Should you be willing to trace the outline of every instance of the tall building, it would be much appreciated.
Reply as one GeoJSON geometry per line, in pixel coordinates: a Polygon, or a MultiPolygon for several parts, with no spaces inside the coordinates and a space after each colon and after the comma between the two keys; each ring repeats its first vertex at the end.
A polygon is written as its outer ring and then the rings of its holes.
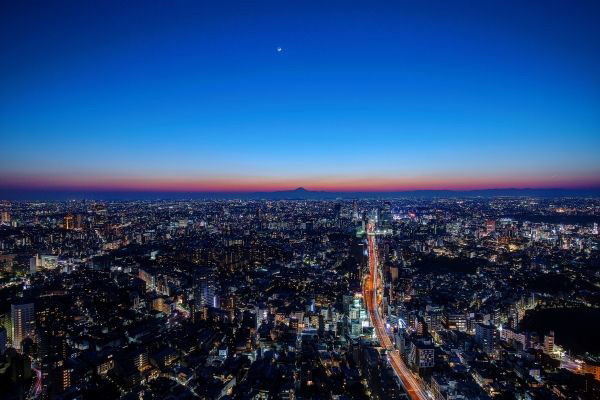
{"type": "Polygon", "coordinates": [[[268,317],[269,313],[268,309],[264,307],[264,305],[260,306],[256,306],[256,328],[258,329],[264,321],[268,320],[268,317]]]}
{"type": "Polygon", "coordinates": [[[66,367],[68,356],[67,333],[64,329],[66,316],[63,303],[55,302],[45,303],[36,310],[36,327],[35,336],[38,352],[39,365],[42,376],[42,389],[52,394],[51,397],[65,390],[70,386],[71,378],[71,370],[66,367]]]}
{"type": "Polygon", "coordinates": [[[352,209],[352,217],[353,221],[357,221],[359,218],[358,212],[358,208],[357,201],[355,200],[353,200],[352,209]]]}
{"type": "Polygon", "coordinates": [[[54,369],[51,374],[52,376],[53,385],[52,392],[55,394],[59,394],[71,387],[72,383],[72,374],[73,370],[64,366],[59,367],[54,369]]]}
{"type": "Polygon", "coordinates": [[[215,291],[214,272],[208,268],[199,273],[196,275],[195,290],[195,298],[196,306],[200,308],[205,306],[217,308],[217,304],[215,291]]]}
{"type": "Polygon", "coordinates": [[[37,256],[34,256],[30,258],[30,264],[29,273],[32,274],[36,273],[37,270],[38,258],[37,256]]]}
{"type": "Polygon", "coordinates": [[[7,341],[6,346],[8,347],[12,342],[12,319],[10,314],[6,313],[7,314],[0,315],[0,329],[4,328],[5,331],[7,336],[7,341]]]}
{"type": "Polygon", "coordinates": [[[74,229],[74,216],[71,214],[67,214],[64,218],[64,229],[70,230],[74,229]]]}
{"type": "Polygon", "coordinates": [[[490,354],[495,352],[498,334],[498,332],[493,325],[489,324],[477,323],[475,330],[475,338],[481,349],[486,353],[490,354]]]}
{"type": "Polygon", "coordinates": [[[81,214],[77,214],[75,218],[75,229],[83,229],[83,224],[84,224],[83,220],[83,216],[81,214]]]}
{"type": "Polygon", "coordinates": [[[34,303],[24,303],[20,304],[11,304],[11,314],[13,334],[12,333],[13,343],[13,347],[20,350],[22,342],[25,338],[32,336],[34,332],[35,324],[34,303]]]}
{"type": "Polygon", "coordinates": [[[544,352],[547,354],[552,354],[554,351],[554,331],[550,331],[549,334],[544,337],[544,352]]]}
{"type": "Polygon", "coordinates": [[[422,375],[424,369],[431,368],[435,365],[435,349],[431,341],[426,338],[411,338],[408,356],[409,365],[417,372],[422,375]]]}
{"type": "Polygon", "coordinates": [[[383,207],[383,209],[381,214],[381,218],[382,222],[385,227],[389,226],[392,220],[391,204],[389,201],[385,201],[383,207]]]}
{"type": "Polygon", "coordinates": [[[138,276],[141,280],[145,282],[146,286],[146,288],[145,286],[146,291],[151,291],[155,289],[156,287],[156,277],[153,271],[141,269],[141,267],[138,271],[138,276]]]}
{"type": "Polygon", "coordinates": [[[141,372],[146,370],[151,367],[150,366],[149,362],[148,351],[146,350],[142,350],[134,354],[133,359],[133,363],[137,369],[141,372]]]}

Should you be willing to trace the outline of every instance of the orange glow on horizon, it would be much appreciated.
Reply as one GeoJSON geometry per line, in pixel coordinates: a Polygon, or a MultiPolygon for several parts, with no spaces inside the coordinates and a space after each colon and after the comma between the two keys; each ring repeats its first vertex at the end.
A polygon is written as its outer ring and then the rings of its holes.
{"type": "Polygon", "coordinates": [[[109,178],[96,176],[87,178],[55,176],[22,176],[17,179],[13,177],[0,176],[0,187],[27,190],[121,191],[160,192],[265,192],[293,190],[299,187],[314,191],[347,192],[395,192],[421,190],[471,190],[521,188],[600,188],[600,179],[591,176],[577,177],[544,178],[529,176],[515,178],[502,176],[485,177],[439,177],[377,178],[364,177],[356,178],[324,177],[291,178],[239,177],[227,177],[196,179],[188,178],[177,178],[119,177],[109,178]]]}

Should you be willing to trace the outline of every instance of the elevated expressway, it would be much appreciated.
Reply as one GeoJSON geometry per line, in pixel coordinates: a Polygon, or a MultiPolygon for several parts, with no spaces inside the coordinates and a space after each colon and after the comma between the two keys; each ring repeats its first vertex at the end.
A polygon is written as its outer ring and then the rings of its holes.
{"type": "Polygon", "coordinates": [[[369,222],[367,231],[368,243],[369,274],[363,282],[363,295],[370,318],[380,345],[385,349],[388,361],[398,377],[411,400],[424,400],[429,399],[425,391],[401,358],[399,352],[395,349],[392,341],[385,329],[385,324],[381,317],[379,312],[378,301],[381,297],[381,279],[378,279],[378,267],[375,237],[375,230],[374,223],[369,222]]]}

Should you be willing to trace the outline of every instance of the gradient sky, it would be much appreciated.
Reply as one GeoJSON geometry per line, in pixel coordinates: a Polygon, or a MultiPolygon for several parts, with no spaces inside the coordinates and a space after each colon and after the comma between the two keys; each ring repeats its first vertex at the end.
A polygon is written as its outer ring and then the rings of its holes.
{"type": "Polygon", "coordinates": [[[0,6],[0,133],[1,137],[0,178],[1,186],[169,190],[259,190],[296,188],[350,190],[387,190],[432,188],[559,187],[600,187],[600,1],[393,1],[389,2],[235,1],[47,2],[7,1],[0,6]]]}

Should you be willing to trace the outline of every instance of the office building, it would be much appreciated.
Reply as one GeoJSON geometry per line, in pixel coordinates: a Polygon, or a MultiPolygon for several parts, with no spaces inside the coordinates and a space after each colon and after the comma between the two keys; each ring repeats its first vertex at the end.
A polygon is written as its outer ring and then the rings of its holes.
{"type": "Polygon", "coordinates": [[[11,314],[13,334],[12,333],[13,343],[13,347],[19,350],[22,348],[22,342],[25,338],[30,337],[34,334],[35,323],[34,304],[32,303],[23,303],[21,304],[15,304],[11,305],[11,314]]]}

